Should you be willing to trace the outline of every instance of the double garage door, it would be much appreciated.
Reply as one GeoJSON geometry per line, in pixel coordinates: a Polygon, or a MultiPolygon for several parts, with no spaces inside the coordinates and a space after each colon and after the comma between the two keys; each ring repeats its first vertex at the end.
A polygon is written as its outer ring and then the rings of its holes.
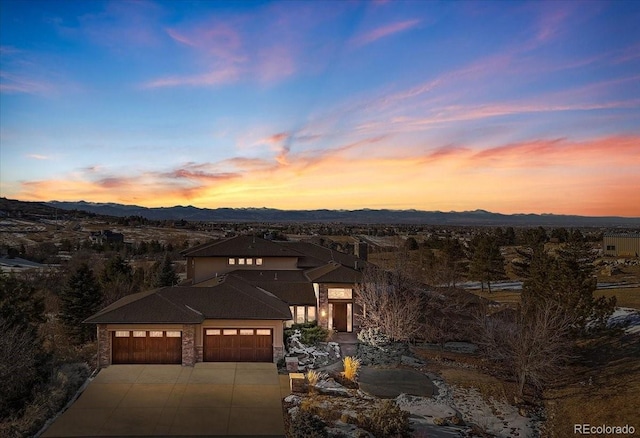
{"type": "Polygon", "coordinates": [[[122,331],[113,331],[112,344],[112,364],[181,364],[182,360],[182,340],[180,331],[144,331],[146,330],[122,331]]]}
{"type": "Polygon", "coordinates": [[[241,328],[215,328],[215,329],[204,329],[203,356],[204,362],[273,362],[273,335],[271,329],[241,328]]]}

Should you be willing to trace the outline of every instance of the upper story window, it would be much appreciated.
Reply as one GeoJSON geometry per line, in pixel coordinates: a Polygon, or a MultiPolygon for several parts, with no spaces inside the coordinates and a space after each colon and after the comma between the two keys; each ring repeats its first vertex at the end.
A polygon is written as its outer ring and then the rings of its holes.
{"type": "Polygon", "coordinates": [[[255,261],[257,262],[254,264],[258,265],[262,265],[263,263],[263,259],[261,258],[257,258],[255,261]]]}
{"type": "Polygon", "coordinates": [[[246,264],[248,265],[252,265],[253,263],[253,259],[249,258],[247,259],[246,260],[246,264]]]}
{"type": "Polygon", "coordinates": [[[228,260],[228,264],[231,265],[235,265],[235,259],[233,258],[229,258],[228,260]]]}
{"type": "Polygon", "coordinates": [[[240,265],[244,265],[245,263],[245,259],[243,258],[239,258],[238,260],[238,264],[240,265]]]}

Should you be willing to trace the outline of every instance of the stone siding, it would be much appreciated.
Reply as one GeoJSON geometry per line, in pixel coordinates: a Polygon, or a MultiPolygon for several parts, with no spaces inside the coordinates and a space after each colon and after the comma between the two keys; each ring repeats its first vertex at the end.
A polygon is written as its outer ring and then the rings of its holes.
{"type": "Polygon", "coordinates": [[[191,324],[184,324],[182,332],[182,366],[194,366],[196,362],[197,358],[196,348],[195,343],[195,325],[191,324]]]}
{"type": "Polygon", "coordinates": [[[318,320],[319,326],[329,330],[329,309],[328,290],[328,286],[325,284],[319,284],[318,299],[318,320]]]}
{"type": "Polygon", "coordinates": [[[98,369],[106,367],[111,364],[111,338],[110,333],[107,329],[106,324],[98,324],[97,327],[98,354],[97,357],[98,361],[97,365],[98,369]]]}
{"type": "Polygon", "coordinates": [[[280,360],[284,358],[284,347],[280,347],[274,346],[273,349],[273,359],[274,363],[276,363],[280,360]]]}

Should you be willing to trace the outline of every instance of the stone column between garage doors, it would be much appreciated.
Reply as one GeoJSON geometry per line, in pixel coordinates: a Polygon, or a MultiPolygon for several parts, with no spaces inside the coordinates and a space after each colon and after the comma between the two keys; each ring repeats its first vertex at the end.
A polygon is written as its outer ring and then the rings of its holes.
{"type": "Polygon", "coordinates": [[[106,367],[110,365],[111,361],[111,337],[106,324],[97,324],[97,336],[98,346],[97,365],[98,369],[106,367]]]}
{"type": "Polygon", "coordinates": [[[195,340],[196,326],[192,324],[184,324],[182,332],[182,366],[194,366],[196,362],[197,358],[195,340]]]}

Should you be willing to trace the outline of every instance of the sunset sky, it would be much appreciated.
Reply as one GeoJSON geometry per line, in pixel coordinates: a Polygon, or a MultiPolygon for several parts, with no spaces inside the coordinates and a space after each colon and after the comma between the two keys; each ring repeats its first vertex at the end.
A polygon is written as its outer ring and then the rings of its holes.
{"type": "Polygon", "coordinates": [[[482,209],[497,212],[640,216],[640,2],[504,2],[289,1],[285,2],[143,1],[0,1],[0,195],[11,199],[110,202],[148,206],[267,207],[286,209],[344,209],[377,208],[455,211],[482,209]]]}

